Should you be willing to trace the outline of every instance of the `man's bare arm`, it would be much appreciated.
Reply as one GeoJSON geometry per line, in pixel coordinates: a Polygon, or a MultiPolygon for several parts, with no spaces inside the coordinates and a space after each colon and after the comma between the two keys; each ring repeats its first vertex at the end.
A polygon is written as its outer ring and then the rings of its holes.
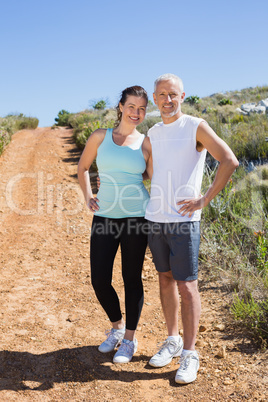
{"type": "Polygon", "coordinates": [[[201,209],[208,205],[211,200],[223,189],[230,178],[235,169],[239,166],[239,162],[230,148],[223,140],[219,138],[209,125],[204,122],[201,122],[197,130],[197,134],[196,138],[198,143],[210,153],[219,163],[219,164],[215,178],[212,184],[207,191],[205,195],[197,199],[185,200],[178,203],[178,205],[182,205],[178,212],[183,215],[189,214],[190,218],[195,210],[201,209]]]}

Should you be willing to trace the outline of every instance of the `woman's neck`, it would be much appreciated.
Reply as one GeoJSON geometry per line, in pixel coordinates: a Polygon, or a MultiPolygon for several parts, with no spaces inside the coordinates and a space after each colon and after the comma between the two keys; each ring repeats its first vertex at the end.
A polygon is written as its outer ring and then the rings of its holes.
{"type": "Polygon", "coordinates": [[[130,127],[122,123],[121,123],[113,130],[114,134],[124,137],[131,136],[135,136],[140,133],[136,130],[136,127],[130,127]]]}

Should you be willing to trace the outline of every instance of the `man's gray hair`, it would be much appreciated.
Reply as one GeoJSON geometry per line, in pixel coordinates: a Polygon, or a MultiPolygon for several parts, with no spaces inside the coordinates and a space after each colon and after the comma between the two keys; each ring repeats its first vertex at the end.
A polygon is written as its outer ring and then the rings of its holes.
{"type": "Polygon", "coordinates": [[[183,92],[183,82],[180,77],[176,76],[175,74],[167,73],[160,76],[155,80],[154,85],[154,93],[156,90],[156,88],[159,82],[163,81],[174,80],[178,82],[181,92],[183,92]]]}

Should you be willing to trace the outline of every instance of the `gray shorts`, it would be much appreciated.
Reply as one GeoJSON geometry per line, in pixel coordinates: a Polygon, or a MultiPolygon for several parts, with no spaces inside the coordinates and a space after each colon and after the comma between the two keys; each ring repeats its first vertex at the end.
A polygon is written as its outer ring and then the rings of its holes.
{"type": "Polygon", "coordinates": [[[150,225],[149,238],[149,244],[153,257],[153,261],[158,272],[167,272],[171,270],[174,280],[187,281],[196,280],[198,276],[198,261],[200,238],[200,221],[173,223],[160,223],[148,221],[150,225]]]}

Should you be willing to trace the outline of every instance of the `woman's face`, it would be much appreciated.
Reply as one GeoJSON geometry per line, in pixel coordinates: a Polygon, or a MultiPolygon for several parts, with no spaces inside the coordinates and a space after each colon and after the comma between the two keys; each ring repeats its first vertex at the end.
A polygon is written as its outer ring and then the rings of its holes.
{"type": "Polygon", "coordinates": [[[125,104],[123,106],[120,102],[119,104],[120,110],[122,114],[122,118],[121,121],[136,126],[140,124],[144,119],[145,117],[147,104],[146,100],[142,97],[132,96],[134,95],[129,95],[126,100],[125,104]]]}

